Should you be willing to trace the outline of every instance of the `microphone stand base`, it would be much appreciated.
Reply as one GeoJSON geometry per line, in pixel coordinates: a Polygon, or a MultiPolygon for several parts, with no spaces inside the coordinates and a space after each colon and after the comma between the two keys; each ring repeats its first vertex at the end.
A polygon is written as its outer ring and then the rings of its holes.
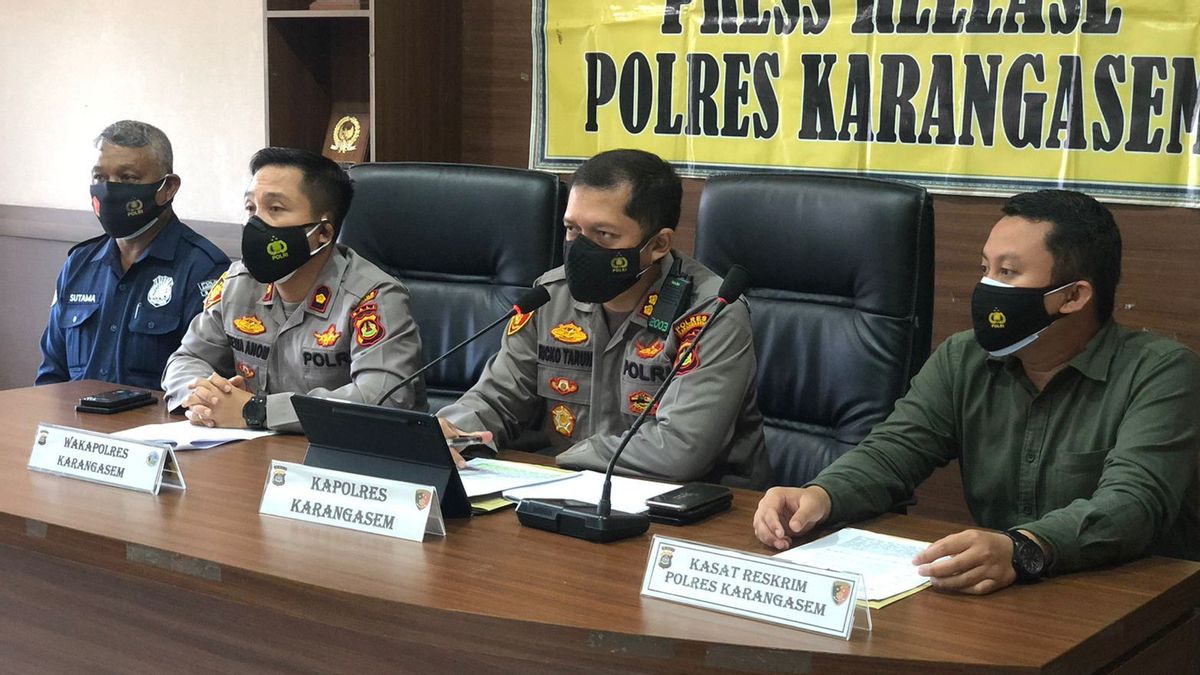
{"type": "Polygon", "coordinates": [[[575,500],[548,499],[544,500],[522,500],[518,505],[516,511],[519,521],[526,526],[596,542],[609,542],[640,535],[648,530],[650,521],[646,514],[635,514],[613,511],[607,516],[599,516],[596,505],[575,500]]]}

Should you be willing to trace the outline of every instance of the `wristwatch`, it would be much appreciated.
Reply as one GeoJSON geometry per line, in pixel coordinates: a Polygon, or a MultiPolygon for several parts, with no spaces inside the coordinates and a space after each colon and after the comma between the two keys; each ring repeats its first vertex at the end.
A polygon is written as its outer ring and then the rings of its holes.
{"type": "Polygon", "coordinates": [[[260,430],[266,428],[266,419],[267,415],[266,404],[266,397],[259,395],[255,395],[244,404],[242,411],[242,415],[246,425],[248,428],[260,430]]]}
{"type": "Polygon", "coordinates": [[[1041,579],[1046,567],[1046,556],[1040,545],[1016,529],[1003,532],[1013,541],[1013,550],[1012,565],[1016,573],[1017,583],[1032,583],[1041,579]]]}

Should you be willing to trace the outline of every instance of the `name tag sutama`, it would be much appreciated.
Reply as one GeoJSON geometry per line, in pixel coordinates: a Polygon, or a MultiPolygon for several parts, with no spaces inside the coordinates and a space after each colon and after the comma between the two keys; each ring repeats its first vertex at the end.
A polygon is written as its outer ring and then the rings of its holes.
{"type": "Polygon", "coordinates": [[[642,595],[842,638],[848,639],[853,628],[856,611],[856,604],[863,585],[859,574],[837,572],[779,561],[771,558],[686,541],[654,536],[643,582],[642,595]]]}
{"type": "Polygon", "coordinates": [[[273,461],[270,468],[259,513],[422,542],[425,533],[444,535],[445,531],[436,489],[432,487],[278,461],[273,461]]]}
{"type": "Polygon", "coordinates": [[[172,449],[163,445],[139,442],[100,433],[43,423],[38,425],[28,465],[28,469],[140,491],[158,494],[161,485],[183,489],[185,485],[172,449]]]}

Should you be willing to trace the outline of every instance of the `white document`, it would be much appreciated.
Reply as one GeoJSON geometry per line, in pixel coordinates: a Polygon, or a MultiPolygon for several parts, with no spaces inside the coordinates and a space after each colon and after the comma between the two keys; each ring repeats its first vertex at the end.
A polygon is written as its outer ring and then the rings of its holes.
{"type": "Polygon", "coordinates": [[[469,460],[466,468],[459,470],[459,476],[469,498],[498,493],[515,488],[561,480],[574,476],[575,472],[555,467],[543,466],[526,463],[480,458],[469,460]]]}
{"type": "MultiPolygon", "coordinates": [[[[603,473],[586,470],[565,479],[543,484],[507,490],[502,493],[505,498],[515,501],[523,499],[571,499],[596,505],[600,499],[604,478],[603,473]]],[[[611,497],[611,506],[613,510],[629,513],[641,513],[647,511],[646,499],[680,487],[680,485],[618,476],[614,476],[611,497]]]]}
{"type": "Polygon", "coordinates": [[[861,574],[866,582],[866,600],[873,602],[880,601],[915,590],[927,584],[929,580],[917,573],[917,567],[912,564],[912,558],[929,546],[929,543],[851,528],[847,528],[830,535],[796,548],[780,553],[776,557],[814,567],[861,574]]]}
{"type": "Polygon", "coordinates": [[[179,422],[143,425],[114,433],[116,437],[145,442],[166,444],[177,450],[204,449],[235,441],[252,439],[276,433],[269,430],[236,429],[230,428],[212,428],[194,425],[185,420],[179,422]]]}

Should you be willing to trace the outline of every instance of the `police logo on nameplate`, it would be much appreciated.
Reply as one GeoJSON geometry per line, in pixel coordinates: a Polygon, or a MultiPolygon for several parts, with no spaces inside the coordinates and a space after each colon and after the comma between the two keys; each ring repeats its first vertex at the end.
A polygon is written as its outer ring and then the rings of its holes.
{"type": "Polygon", "coordinates": [[[172,448],[168,445],[129,440],[107,434],[44,423],[37,426],[28,466],[31,470],[149,493],[157,495],[162,485],[182,489],[187,488],[172,448]]]}
{"type": "Polygon", "coordinates": [[[856,605],[866,586],[860,575],[811,567],[764,556],[655,535],[651,543],[641,595],[849,640],[857,612],[865,615],[864,628],[870,630],[869,610],[856,605]]]}
{"type": "Polygon", "coordinates": [[[438,495],[434,487],[326,469],[274,460],[270,465],[260,506],[260,514],[275,516],[421,542],[425,534],[446,535],[438,495]]]}

